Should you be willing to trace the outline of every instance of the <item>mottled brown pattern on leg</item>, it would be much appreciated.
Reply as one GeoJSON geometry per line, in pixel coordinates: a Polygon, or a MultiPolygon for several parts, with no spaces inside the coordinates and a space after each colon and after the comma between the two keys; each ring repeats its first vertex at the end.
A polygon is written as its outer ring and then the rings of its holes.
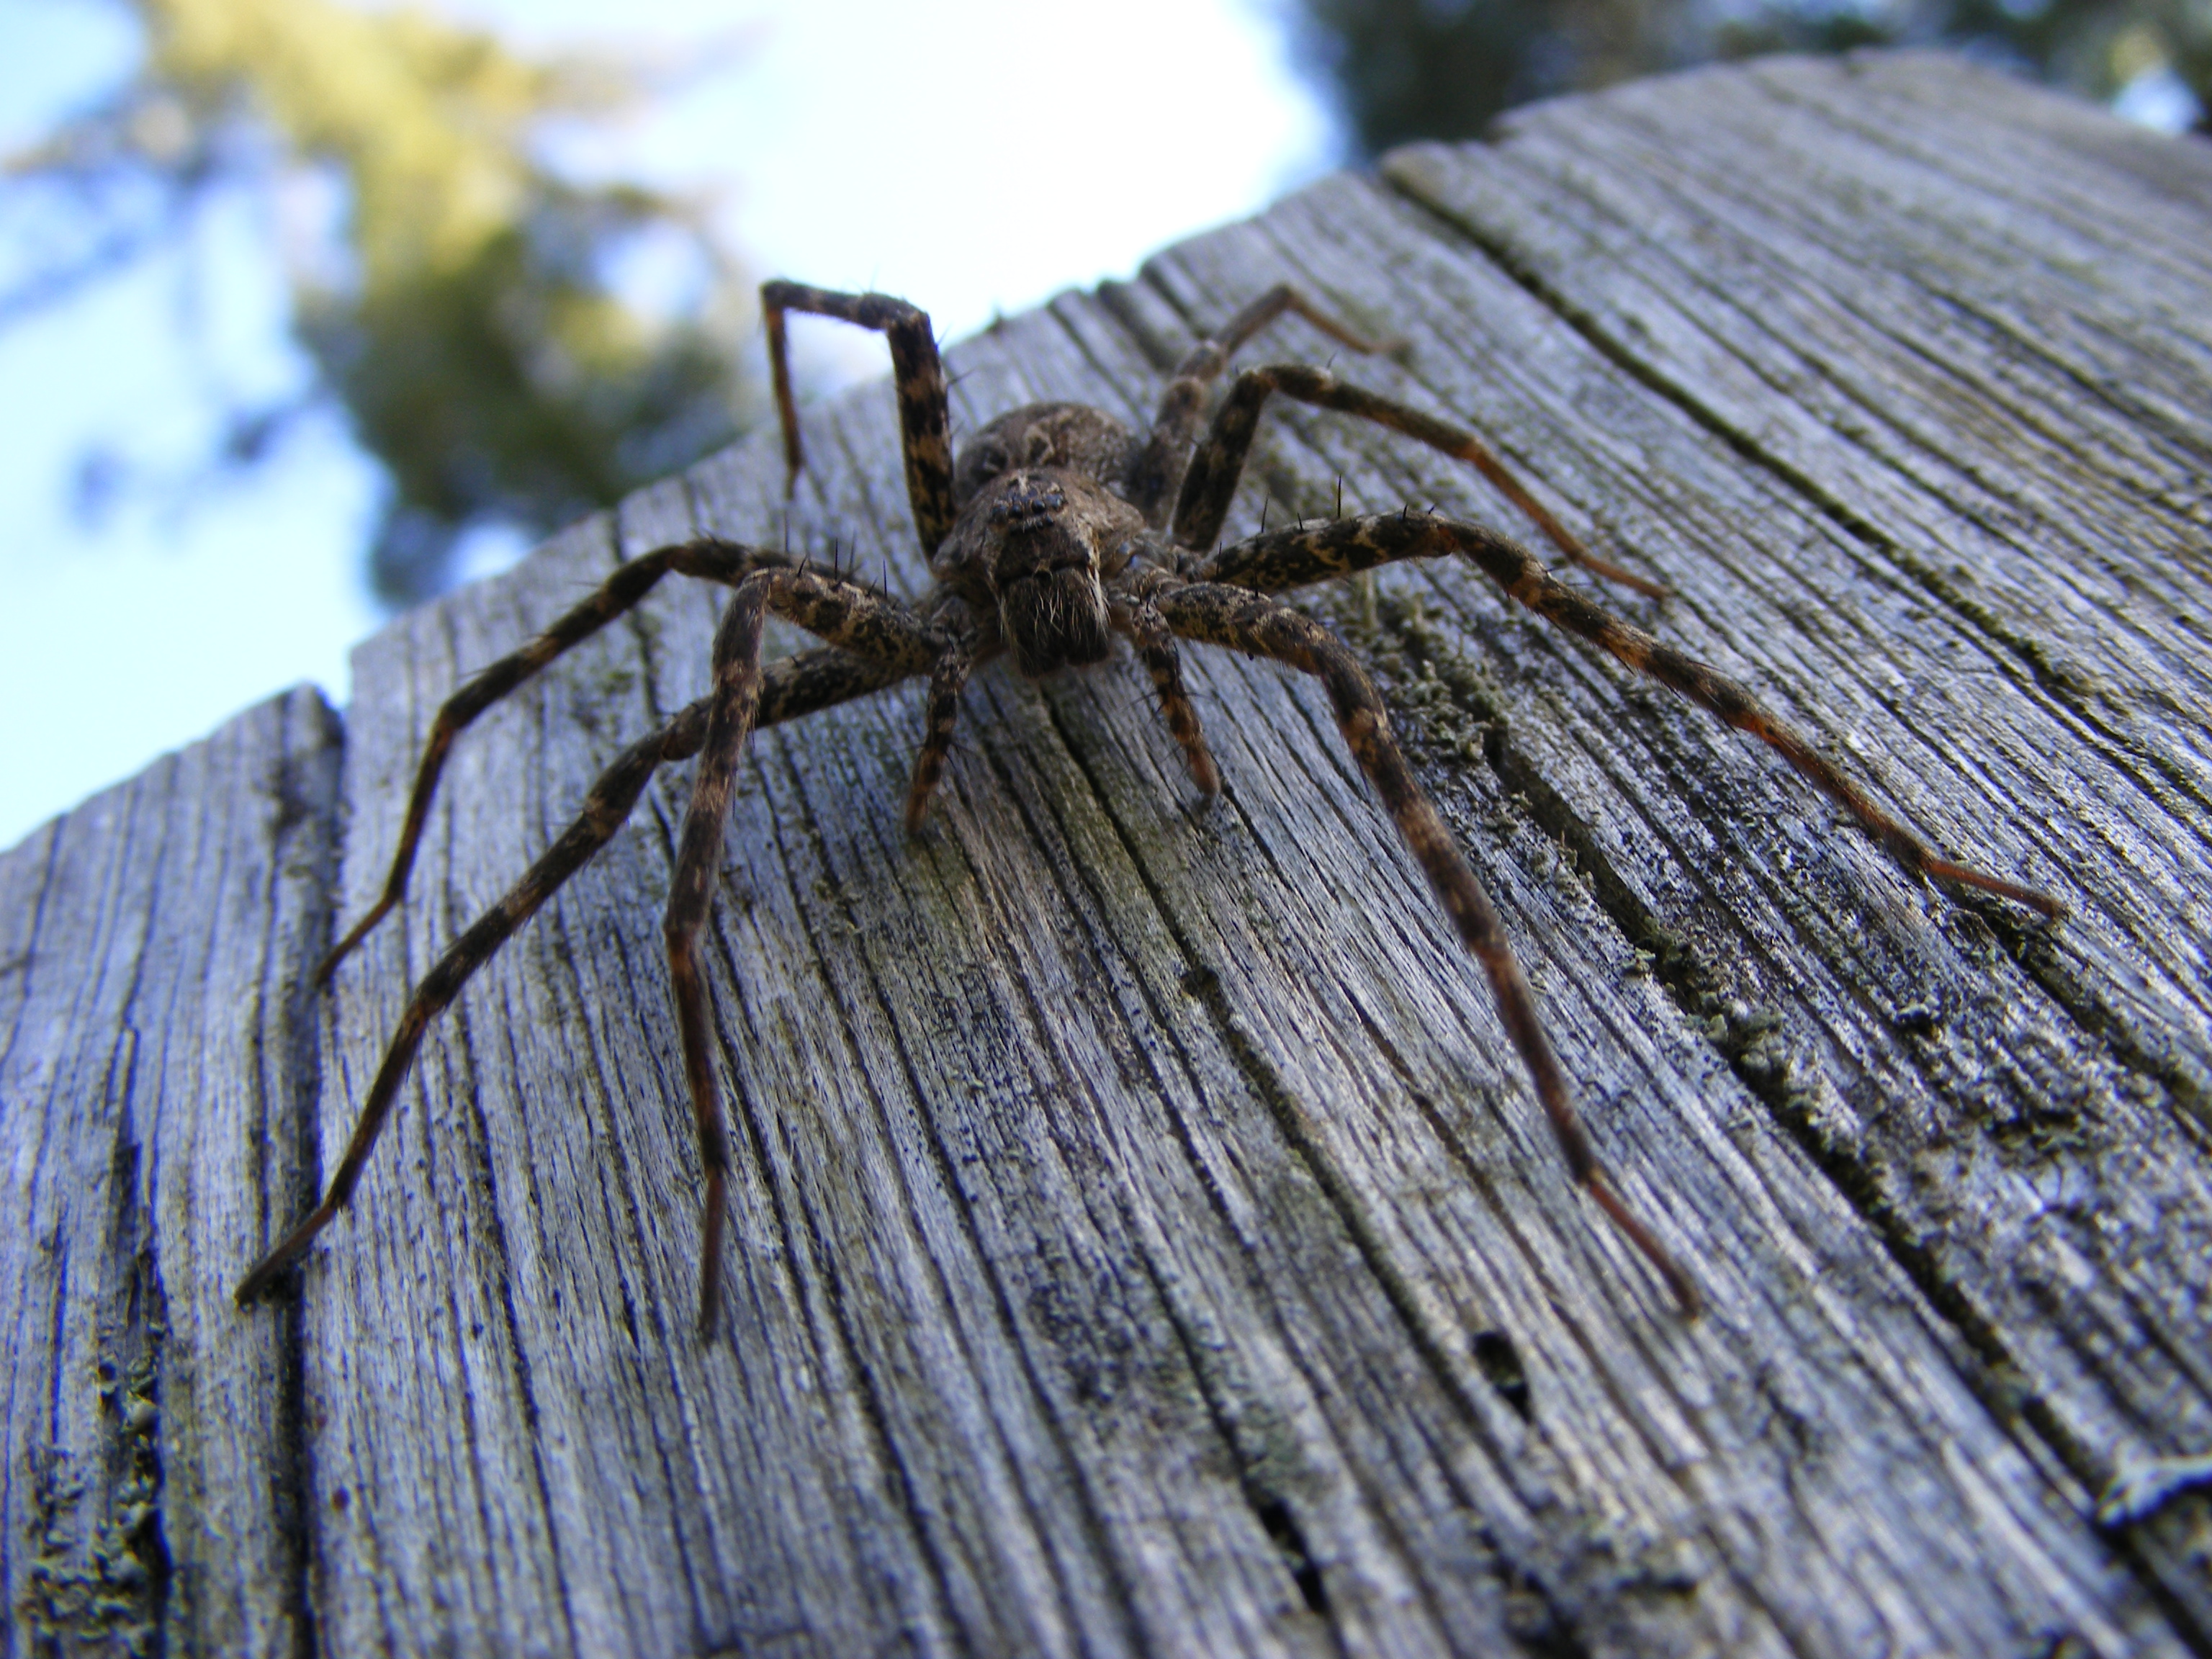
{"type": "Polygon", "coordinates": [[[1625,1207],[1597,1160],[1540,1021],[1532,991],[1514,957],[1499,917],[1397,748],[1380,695],[1348,648],[1324,627],[1265,596],[1242,588],[1193,584],[1164,590],[1157,602],[1161,614],[1175,634],[1287,664],[1319,678],[1328,692],[1343,738],[1381,799],[1466,945],[1483,967],[1503,1022],[1529,1075],[1573,1176],[1662,1277],[1683,1311],[1694,1313],[1701,1301],[1695,1284],[1651,1231],[1625,1207]]]}
{"type": "MultiPolygon", "coordinates": [[[[777,660],[766,665],[755,724],[756,730],[775,726],[881,690],[912,677],[902,669],[834,648],[819,648],[777,660]]],[[[704,699],[694,707],[704,711],[704,699]]]]}
{"type": "Polygon", "coordinates": [[[702,1332],[710,1329],[720,1307],[720,1242],[726,1206],[728,1142],[713,1056],[708,996],[697,963],[696,939],[708,915],[738,763],[757,712],[763,678],[759,652],[765,617],[771,611],[837,647],[917,674],[933,668],[943,648],[926,625],[898,603],[845,578],[804,568],[760,571],[740,582],[717,630],[713,653],[714,675],[704,745],[682,829],[663,927],[707,1186],[698,1315],[702,1332]]]}
{"type": "Polygon", "coordinates": [[[755,569],[790,565],[790,556],[710,537],[657,549],[625,563],[595,592],[531,642],[487,667],[446,702],[435,719],[418,766],[401,833],[385,886],[377,902],[325,957],[316,973],[317,982],[326,982],[343,959],[404,897],[434,791],[453,741],[476,718],[564,653],[634,607],[671,571],[733,585],[755,569]]]}
{"type": "Polygon", "coordinates": [[[1152,679],[1164,718],[1183,753],[1191,779],[1204,797],[1212,798],[1220,793],[1219,773],[1205,739],[1200,719],[1182,680],[1180,657],[1172,631],[1150,599],[1137,599],[1116,608],[1113,617],[1115,629],[1131,639],[1152,679]]]}
{"type": "Polygon", "coordinates": [[[1194,579],[1259,591],[1280,590],[1408,558],[1462,554],[1480,567],[1522,605],[1605,651],[1774,750],[1798,772],[1844,808],[1910,871],[1997,895],[2055,919],[2065,915],[2065,906],[2053,896],[1942,856],[1885,811],[1803,737],[1737,682],[1610,613],[1551,576],[1531,552],[1493,531],[1427,514],[1403,514],[1352,519],[1270,533],[1222,550],[1194,572],[1194,579]]]}
{"type": "Polygon", "coordinates": [[[1664,586],[1595,556],[1517,481],[1490,448],[1473,434],[1405,404],[1343,383],[1325,371],[1293,364],[1276,364],[1243,372],[1218,410],[1206,440],[1189,465],[1175,514],[1175,540],[1185,548],[1202,552],[1218,538],[1254,440],[1266,398],[1274,392],[1381,424],[1471,465],[1536,525],[1565,558],[1601,576],[1654,598],[1666,594],[1664,586]]]}
{"type": "Polygon", "coordinates": [[[620,828],[657,765],[694,751],[705,730],[699,703],[660,731],[625,750],[593,785],[580,815],[507,894],[451,945],[414,990],[387,1048],[344,1155],[319,1205],[244,1278],[234,1294],[241,1306],[264,1293],[349,1200],[410,1069],[427,1026],[453,1000],[467,981],[537,909],[620,828]]]}
{"type": "Polygon", "coordinates": [[[956,516],[947,384],[928,315],[902,300],[875,293],[853,295],[775,280],[760,290],[769,341],[773,382],[785,443],[789,488],[803,466],[803,447],[788,365],[786,313],[793,311],[821,315],[884,333],[891,352],[909,499],[923,552],[932,554],[950,530],[956,516]]]}
{"type": "Polygon", "coordinates": [[[1275,285],[1247,307],[1216,335],[1195,344],[1179,364],[1163,396],[1146,444],[1130,471],[1127,496],[1144,514],[1147,525],[1155,530],[1165,527],[1168,506],[1180,489],[1194,447],[1199,421],[1212,384],[1237,350],[1260,330],[1287,313],[1301,316],[1320,331],[1357,352],[1373,354],[1401,350],[1401,341],[1371,339],[1318,307],[1295,288],[1286,283],[1275,285]]]}
{"type": "Polygon", "coordinates": [[[515,931],[619,830],[658,765],[705,751],[684,822],[664,929],[708,1187],[700,1310],[702,1327],[719,1304],[719,1242],[726,1204],[728,1156],[695,939],[707,911],[738,760],[771,679],[781,720],[925,671],[942,648],[929,627],[898,602],[839,576],[781,565],[763,568],[748,549],[713,542],[685,544],[635,562],[539,640],[497,665],[492,673],[512,685],[633,603],[668,568],[738,583],[716,635],[714,689],[657,732],[626,749],[594,785],[579,817],[506,896],[452,944],[410,996],[338,1169],[319,1206],[245,1277],[235,1293],[241,1304],[265,1292],[349,1200],[430,1023],[515,931]],[[771,609],[839,647],[790,659],[765,674],[758,659],[763,617],[771,609]]]}
{"type": "Polygon", "coordinates": [[[909,836],[918,834],[926,817],[929,803],[941,779],[957,727],[960,697],[974,667],[972,648],[965,641],[941,656],[933,673],[927,708],[925,736],[914,768],[904,812],[904,829],[909,836]]]}

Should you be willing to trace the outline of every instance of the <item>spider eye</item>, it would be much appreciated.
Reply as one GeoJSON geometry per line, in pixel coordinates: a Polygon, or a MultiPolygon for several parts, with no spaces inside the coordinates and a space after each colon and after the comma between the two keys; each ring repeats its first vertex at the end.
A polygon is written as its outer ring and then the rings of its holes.
{"type": "Polygon", "coordinates": [[[1018,534],[1043,528],[1066,507],[1065,492],[1051,480],[1018,475],[991,504],[988,517],[991,527],[1003,534],[1018,534]]]}

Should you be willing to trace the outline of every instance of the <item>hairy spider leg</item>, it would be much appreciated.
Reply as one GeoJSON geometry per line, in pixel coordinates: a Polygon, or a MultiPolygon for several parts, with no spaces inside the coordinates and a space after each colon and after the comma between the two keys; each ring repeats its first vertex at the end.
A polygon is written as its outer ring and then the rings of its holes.
{"type": "MultiPolygon", "coordinates": [[[[710,890],[737,754],[729,752],[719,770],[709,835],[701,829],[702,789],[714,759],[717,712],[742,704],[736,749],[750,730],[797,718],[925,672],[939,647],[927,624],[897,601],[850,581],[807,570],[781,568],[754,571],[741,580],[715,639],[716,688],[654,733],[626,748],[593,785],[580,815],[507,895],[451,945],[411,994],[340,1164],[318,1206],[245,1277],[234,1294],[241,1306],[263,1294],[349,1201],[410,1069],[428,1024],[453,1000],[470,977],[619,830],[657,767],[709,750],[687,811],[666,929],[689,1074],[708,1182],[708,1239],[702,1270],[702,1324],[714,1308],[728,1160],[717,1088],[706,1048],[703,989],[697,979],[693,943],[707,905],[689,896],[693,889],[710,890]],[[830,646],[761,666],[757,652],[763,605],[830,642],[830,646]],[[734,668],[725,660],[733,653],[747,659],[734,668]]],[[[725,748],[732,714],[724,714],[725,748]]]]}
{"type": "Polygon", "coordinates": [[[1207,436],[1186,471],[1174,517],[1174,540],[1182,548],[1202,554],[1219,537],[1255,434],[1263,404],[1272,392],[1376,422],[1472,465],[1501,494],[1534,522],[1565,559],[1597,575],[1651,598],[1666,597],[1667,587],[1595,556],[1522,486],[1476,435],[1403,404],[1341,382],[1325,371],[1293,364],[1275,364],[1241,372],[1215,416],[1207,436]]]}
{"type": "Polygon", "coordinates": [[[1279,661],[1319,678],[1328,693],[1340,732],[1470,952],[1476,957],[1488,978],[1496,1006],[1535,1090],[1575,1180],[1655,1268],[1685,1314],[1695,1316],[1701,1300],[1694,1282],[1644,1223],[1626,1206],[1595,1153],[1541,1024],[1533,992],[1511,951],[1501,921],[1391,737],[1382,699],[1350,649],[1324,626],[1251,589],[1210,583],[1176,584],[1171,577],[1162,582],[1156,603],[1169,626],[1182,637],[1228,647],[1248,655],[1279,661]]]}
{"type": "Polygon", "coordinates": [[[580,814],[508,893],[457,939],[414,989],[390,1042],[345,1153],[319,1206],[245,1276],[234,1294],[241,1307],[263,1295],[349,1200],[409,1071],[428,1024],[452,1002],[474,972],[621,827],[656,767],[697,753],[708,730],[708,702],[703,698],[684,710],[666,726],[626,749],[592,786],[580,814]]]}
{"type": "Polygon", "coordinates": [[[947,384],[928,314],[904,301],[875,293],[855,295],[817,289],[785,281],[764,283],[761,291],[775,392],[785,444],[787,493],[794,488],[805,459],[788,364],[786,313],[792,311],[827,317],[884,333],[891,352],[909,501],[925,556],[933,555],[957,519],[947,384]]]}
{"type": "Polygon", "coordinates": [[[956,731],[961,696],[979,658],[972,638],[963,635],[944,651],[933,668],[927,704],[925,739],[916,757],[904,810],[903,826],[909,836],[920,833],[931,799],[940,781],[956,731]]]}
{"type": "Polygon", "coordinates": [[[754,724],[763,684],[761,647],[765,617],[771,612],[848,651],[896,665],[909,676],[931,673],[944,653],[944,642],[929,625],[897,601],[850,581],[803,569],[756,572],[739,584],[716,631],[708,727],[680,836],[663,927],[706,1180],[698,1317],[702,1334],[710,1332],[719,1305],[721,1236],[726,1212],[729,1152],[714,1063],[708,998],[696,954],[696,939],[709,911],[739,759],[754,724]]]}
{"type": "Polygon", "coordinates": [[[1357,518],[1272,532],[1223,548],[1193,571],[1192,580],[1261,592],[1278,592],[1410,558],[1462,554],[1497,581],[1515,601],[1568,632],[1604,649],[1630,668],[1657,681],[1727,724],[1763,742],[1850,813],[1904,866],[1917,874],[1988,891],[2056,920],[2067,913],[2063,902],[2049,895],[1942,857],[1877,805],[1802,736],[1740,684],[1614,616],[1552,577],[1534,555],[1509,538],[1483,527],[1426,514],[1401,514],[1357,518]]]}
{"type": "Polygon", "coordinates": [[[317,983],[325,983],[352,950],[404,897],[438,781],[454,740],[476,718],[564,653],[635,606],[671,571],[733,585],[757,568],[793,565],[792,556],[707,537],[655,550],[625,563],[592,593],[528,644],[491,664],[446,701],[436,717],[421,757],[394,858],[380,898],[326,955],[314,974],[317,983]]]}
{"type": "MultiPolygon", "coordinates": [[[[625,750],[596,782],[580,816],[507,895],[450,947],[414,991],[374,1081],[349,1149],[322,1204],[248,1274],[235,1293],[241,1305],[263,1293],[349,1199],[428,1023],[450,1003],[468,978],[619,829],[653,768],[696,755],[706,738],[711,699],[702,698],[686,708],[662,729],[625,750]]],[[[830,647],[780,659],[767,672],[754,724],[757,729],[789,720],[883,689],[908,676],[891,665],[874,663],[830,647]]]]}
{"type": "Polygon", "coordinates": [[[1111,614],[1112,627],[1132,641],[1152,681],[1162,712],[1170,732],[1182,750],[1191,779],[1202,795],[1211,799],[1220,792],[1220,776],[1203,734],[1199,718],[1182,682],[1180,657],[1173,633],[1151,598],[1140,597],[1115,599],[1111,614]]]}
{"type": "Polygon", "coordinates": [[[1291,284],[1279,283],[1255,300],[1215,335],[1197,343],[1179,364],[1163,396],[1147,440],[1127,477],[1125,496],[1143,513],[1149,528],[1165,528],[1168,509],[1190,460],[1206,394],[1235,353],[1260,330],[1287,313],[1300,316],[1324,334],[1354,350],[1367,354],[1388,354],[1404,350],[1404,341],[1371,339],[1319,308],[1291,284]]]}

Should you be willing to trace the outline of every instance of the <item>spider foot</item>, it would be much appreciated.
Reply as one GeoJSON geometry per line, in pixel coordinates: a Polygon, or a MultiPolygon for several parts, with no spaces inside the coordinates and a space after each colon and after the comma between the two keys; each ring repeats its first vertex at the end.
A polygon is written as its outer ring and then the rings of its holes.
{"type": "Polygon", "coordinates": [[[1601,1170],[1592,1170],[1584,1180],[1585,1188],[1618,1230],[1644,1255],[1666,1284],[1682,1316],[1694,1321],[1703,1310],[1703,1298],[1693,1280],[1639,1218],[1632,1212],[1601,1170]]]}
{"type": "Polygon", "coordinates": [[[273,1294],[317,1235],[337,1212],[335,1206],[327,1202],[318,1206],[307,1218],[246,1273],[234,1291],[234,1303],[241,1309],[273,1294]]]}
{"type": "Polygon", "coordinates": [[[1974,868],[1931,855],[1922,859],[1919,865],[1926,875],[1960,885],[1990,893],[2035,911],[2052,922],[2063,921],[2071,913],[2066,902],[2051,895],[1989,874],[1974,868]]]}

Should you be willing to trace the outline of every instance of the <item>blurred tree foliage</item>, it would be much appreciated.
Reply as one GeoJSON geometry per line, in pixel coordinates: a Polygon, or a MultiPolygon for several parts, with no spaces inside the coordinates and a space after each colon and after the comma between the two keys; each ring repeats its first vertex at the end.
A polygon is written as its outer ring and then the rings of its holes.
{"type": "Polygon", "coordinates": [[[1876,45],[1945,45],[1996,60],[2104,100],[2142,76],[2166,73],[2195,94],[2200,131],[2212,106],[2212,0],[1284,0],[1299,59],[1336,105],[1354,149],[1369,157],[1409,139],[1474,137],[1501,109],[1540,96],[1595,88],[1647,73],[1778,51],[1831,52],[1876,45]]]}
{"type": "Polygon", "coordinates": [[[307,398],[276,408],[231,410],[223,462],[251,463],[297,414],[333,395],[392,481],[370,566],[379,597],[398,605],[436,591],[450,579],[455,542],[469,528],[503,523],[537,535],[728,440],[745,404],[735,346],[746,311],[739,272],[710,234],[700,204],[628,184],[576,184],[550,171],[538,149],[556,125],[599,122],[635,106],[651,89],[647,69],[599,55],[527,58],[487,33],[413,9],[358,10],[330,0],[126,0],[145,28],[147,57],[131,83],[4,163],[19,194],[44,191],[64,232],[40,238],[48,261],[0,292],[0,325],[73,293],[178,236],[213,191],[249,179],[273,188],[319,183],[337,204],[336,230],[290,251],[295,331],[320,373],[307,398]],[[696,274],[690,302],[657,319],[623,301],[611,283],[621,259],[651,245],[696,274]]]}

